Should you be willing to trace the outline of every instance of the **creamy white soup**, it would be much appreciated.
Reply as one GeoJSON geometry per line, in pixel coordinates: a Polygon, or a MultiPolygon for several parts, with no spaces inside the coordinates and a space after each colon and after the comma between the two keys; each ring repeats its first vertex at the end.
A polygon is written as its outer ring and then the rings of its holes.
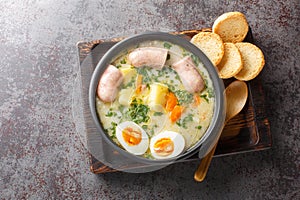
{"type": "Polygon", "coordinates": [[[97,111],[103,127],[110,138],[118,145],[125,150],[135,155],[151,159],[162,159],[174,157],[182,153],[190,148],[201,139],[209,126],[213,115],[215,102],[213,85],[208,73],[201,61],[196,56],[179,46],[168,42],[155,41],[141,43],[135,48],[130,49],[111,62],[110,66],[102,76],[99,83],[96,104],[97,111]]]}

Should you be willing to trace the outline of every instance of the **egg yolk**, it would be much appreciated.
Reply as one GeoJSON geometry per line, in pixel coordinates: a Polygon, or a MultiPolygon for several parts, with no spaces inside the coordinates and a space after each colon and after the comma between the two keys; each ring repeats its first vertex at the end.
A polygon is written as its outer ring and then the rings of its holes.
{"type": "Polygon", "coordinates": [[[133,146],[139,144],[141,142],[142,138],[142,133],[140,131],[134,130],[134,129],[130,127],[126,127],[122,132],[122,135],[124,140],[129,146],[133,146]]]}
{"type": "Polygon", "coordinates": [[[154,150],[158,155],[163,156],[167,156],[171,154],[174,150],[174,145],[173,141],[169,138],[162,138],[158,140],[157,140],[154,145],[154,150]]]}

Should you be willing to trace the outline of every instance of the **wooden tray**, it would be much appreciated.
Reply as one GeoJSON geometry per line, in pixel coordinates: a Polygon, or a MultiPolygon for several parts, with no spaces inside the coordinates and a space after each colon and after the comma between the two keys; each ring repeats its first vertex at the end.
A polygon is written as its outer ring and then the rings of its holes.
{"type": "MultiPolygon", "coordinates": [[[[263,150],[271,147],[272,141],[269,123],[268,119],[265,113],[265,107],[264,92],[259,78],[254,79],[254,80],[247,82],[249,92],[249,96],[246,104],[243,110],[235,117],[228,122],[223,131],[234,135],[233,137],[220,139],[215,153],[214,157],[242,153],[246,152],[263,150]]],[[[89,126],[93,123],[92,119],[89,115],[88,100],[88,92],[89,82],[92,71],[88,72],[86,71],[87,67],[83,61],[89,56],[92,61],[92,70],[93,70],[101,58],[108,49],[116,43],[125,38],[114,38],[107,40],[96,40],[89,42],[78,42],[77,46],[78,48],[80,67],[79,81],[81,85],[81,96],[83,104],[84,104],[83,109],[85,124],[85,126],[89,126]]],[[[90,168],[93,173],[99,173],[114,172],[116,170],[106,166],[90,154],[90,168]]],[[[190,30],[178,32],[172,32],[172,34],[179,35],[189,40],[194,35],[202,31],[212,31],[209,29],[202,29],[200,30],[190,30]]],[[[245,41],[254,43],[251,30],[250,29],[246,38],[245,41]]],[[[198,160],[197,154],[185,161],[198,160]]],[[[232,80],[232,79],[223,81],[227,86],[232,80]]],[[[91,131],[88,127],[86,131],[91,131]]]]}

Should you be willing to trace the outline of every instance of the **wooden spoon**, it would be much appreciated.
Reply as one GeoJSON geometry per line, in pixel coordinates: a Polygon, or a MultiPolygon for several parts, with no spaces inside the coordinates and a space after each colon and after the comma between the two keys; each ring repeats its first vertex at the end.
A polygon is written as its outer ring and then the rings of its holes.
{"type": "MultiPolygon", "coordinates": [[[[247,100],[248,96],[248,89],[246,83],[242,81],[236,81],[232,82],[225,90],[226,98],[226,111],[225,124],[232,118],[238,114],[243,108],[247,100]]],[[[194,175],[194,179],[199,182],[203,181],[205,178],[211,161],[218,143],[217,141],[215,145],[213,148],[201,161],[197,170],[196,171],[194,175]]]]}

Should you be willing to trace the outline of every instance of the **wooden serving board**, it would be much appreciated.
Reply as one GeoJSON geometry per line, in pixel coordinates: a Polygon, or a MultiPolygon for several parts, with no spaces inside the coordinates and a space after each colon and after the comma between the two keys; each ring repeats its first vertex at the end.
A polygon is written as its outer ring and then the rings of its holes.
{"type": "MultiPolygon", "coordinates": [[[[272,141],[269,122],[265,112],[265,104],[264,93],[259,77],[247,83],[249,93],[247,102],[243,110],[235,117],[228,122],[224,129],[222,134],[231,135],[231,137],[221,138],[219,141],[214,157],[262,150],[270,148],[272,144],[272,141]]],[[[92,127],[94,122],[89,114],[88,99],[88,92],[89,82],[92,72],[103,55],[110,48],[116,43],[125,38],[112,38],[114,39],[102,40],[96,40],[88,42],[78,42],[77,46],[79,55],[80,69],[79,80],[81,84],[81,96],[83,104],[85,126],[87,127],[85,131],[95,131],[95,127],[92,127]],[[91,65],[87,66],[84,61],[88,56],[91,61],[91,65]]],[[[114,172],[115,170],[105,165],[100,161],[96,159],[93,155],[90,155],[90,168],[92,172],[97,174],[99,173],[114,172]]],[[[173,34],[179,35],[189,40],[193,36],[201,31],[211,31],[211,29],[202,29],[200,30],[191,30],[176,32],[170,32],[173,34]]],[[[246,38],[245,41],[254,43],[251,30],[250,29],[246,38]]],[[[185,161],[199,160],[196,153],[195,155],[185,161]]],[[[224,80],[225,87],[226,86],[235,79],[224,80]]],[[[131,168],[127,164],[124,168],[131,168]]]]}

